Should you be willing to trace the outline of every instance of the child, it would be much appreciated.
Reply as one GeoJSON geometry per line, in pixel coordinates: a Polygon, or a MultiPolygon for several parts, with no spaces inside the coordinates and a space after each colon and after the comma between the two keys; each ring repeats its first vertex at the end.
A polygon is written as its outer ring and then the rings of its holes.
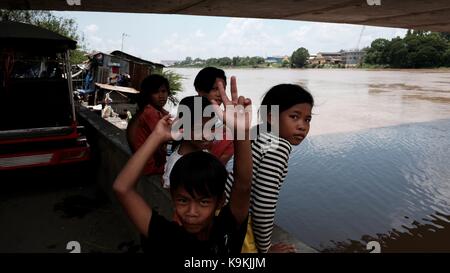
{"type": "MultiPolygon", "coordinates": [[[[250,195],[252,164],[251,151],[249,137],[249,129],[251,121],[251,109],[245,108],[249,111],[239,111],[227,109],[223,112],[215,101],[216,112],[223,120],[225,124],[234,124],[234,130],[244,130],[247,136],[245,140],[235,141],[235,157],[234,176],[235,184],[231,192],[229,204],[221,209],[220,215],[214,217],[215,209],[220,208],[227,176],[225,168],[214,156],[204,152],[193,152],[179,159],[174,166],[170,176],[171,184],[170,189],[175,208],[175,212],[180,220],[181,225],[167,220],[151,209],[135,189],[138,178],[148,159],[157,150],[160,145],[173,138],[179,137],[179,133],[172,137],[171,128],[172,122],[167,115],[159,121],[152,133],[141,147],[130,159],[115,181],[113,187],[118,198],[131,220],[146,239],[144,243],[144,249],[156,254],[182,254],[186,255],[239,254],[244,238],[247,224],[250,195]],[[234,120],[246,121],[240,123],[234,120]]],[[[221,84],[221,98],[226,105],[232,105],[251,106],[251,101],[242,97],[237,97],[236,79],[232,78],[232,102],[228,99],[221,84]]]]}
{"type": "MultiPolygon", "coordinates": [[[[252,140],[253,172],[249,227],[243,248],[243,252],[295,252],[294,246],[282,243],[271,246],[271,238],[273,229],[275,212],[280,189],[287,174],[289,155],[293,145],[299,145],[307,135],[310,127],[311,113],[314,102],[312,95],[300,86],[291,84],[281,84],[271,88],[264,97],[261,106],[267,107],[267,117],[262,117],[262,124],[256,127],[257,138],[252,140]],[[280,129],[278,134],[272,130],[275,125],[280,129]],[[266,126],[269,132],[261,132],[260,128],[266,126]],[[274,106],[280,107],[276,114],[274,106]]],[[[226,187],[227,199],[231,190],[233,179],[231,170],[226,187]]]]}
{"type": "Polygon", "coordinates": [[[199,133],[203,132],[203,127],[212,117],[203,117],[202,120],[197,123],[194,119],[196,111],[201,111],[200,115],[201,117],[206,107],[211,105],[210,101],[204,97],[198,96],[190,96],[182,99],[179,104],[178,109],[178,118],[182,119],[184,114],[182,108],[189,111],[190,115],[188,118],[190,122],[190,127],[192,132],[189,139],[185,139],[175,142],[172,147],[173,151],[168,158],[164,168],[163,183],[164,188],[170,188],[170,179],[169,179],[171,171],[176,162],[183,156],[194,151],[207,151],[210,147],[211,141],[206,140],[204,135],[202,134],[201,139],[195,139],[193,133],[195,127],[199,133]]]}
{"type": "MultiPolygon", "coordinates": [[[[221,96],[219,90],[219,83],[222,83],[225,89],[227,83],[226,78],[225,72],[221,69],[213,67],[206,67],[199,71],[194,81],[194,86],[198,94],[198,95],[206,97],[210,101],[214,100],[220,105],[222,102],[221,96]]],[[[213,155],[217,156],[222,163],[226,164],[233,155],[233,141],[226,134],[226,128],[221,128],[222,125],[215,128],[223,131],[222,139],[213,141],[210,150],[213,155]]]]}
{"type": "MultiPolygon", "coordinates": [[[[155,74],[147,77],[141,82],[141,91],[138,96],[137,101],[138,107],[138,111],[127,125],[127,140],[132,151],[135,152],[141,147],[148,137],[153,131],[158,121],[169,112],[162,108],[166,103],[168,98],[171,94],[168,80],[164,77],[160,75],[155,74]]],[[[164,165],[166,161],[166,145],[164,142],[149,160],[143,170],[143,174],[148,175],[157,174],[161,175],[164,171],[164,165]]]]}

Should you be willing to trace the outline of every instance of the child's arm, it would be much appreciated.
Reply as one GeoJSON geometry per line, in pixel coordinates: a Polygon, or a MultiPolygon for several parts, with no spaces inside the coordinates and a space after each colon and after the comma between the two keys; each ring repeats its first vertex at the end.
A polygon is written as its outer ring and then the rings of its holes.
{"type": "Polygon", "coordinates": [[[152,133],[143,144],[129,160],[114,182],[113,189],[119,201],[129,217],[141,234],[147,236],[150,220],[152,215],[152,211],[148,204],[144,200],[140,194],[136,191],[135,187],[141,173],[145,166],[147,161],[160,146],[171,138],[170,131],[171,125],[171,121],[167,115],[160,120],[152,133]]]}
{"type": "Polygon", "coordinates": [[[239,136],[239,132],[243,132],[244,139],[234,139],[234,145],[235,156],[234,163],[234,185],[231,191],[230,204],[230,210],[239,226],[247,219],[249,210],[252,174],[252,160],[250,138],[249,130],[251,122],[251,103],[250,99],[238,96],[236,81],[235,77],[231,77],[231,100],[226,96],[224,88],[221,82],[219,84],[219,90],[226,110],[222,112],[215,101],[213,102],[215,106],[216,112],[228,127],[234,131],[235,136],[239,136]]]}
{"type": "Polygon", "coordinates": [[[234,173],[234,180],[235,182],[231,191],[230,202],[230,209],[238,224],[239,225],[247,219],[250,205],[251,184],[252,178],[252,163],[251,146],[249,138],[248,134],[246,140],[234,140],[234,150],[235,150],[233,171],[234,173]]]}

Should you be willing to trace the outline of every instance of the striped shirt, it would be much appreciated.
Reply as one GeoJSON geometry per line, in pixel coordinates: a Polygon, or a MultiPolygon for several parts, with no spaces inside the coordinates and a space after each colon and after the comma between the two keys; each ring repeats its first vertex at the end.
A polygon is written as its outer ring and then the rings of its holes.
{"type": "MultiPolygon", "coordinates": [[[[252,143],[253,172],[251,193],[250,206],[250,213],[253,223],[252,227],[256,245],[260,253],[266,253],[270,247],[276,208],[280,190],[283,182],[287,174],[289,157],[292,147],[290,143],[286,140],[270,133],[261,133],[252,143]]],[[[225,189],[227,203],[229,200],[232,186],[234,181],[233,176],[233,160],[230,160],[227,165],[227,169],[229,173],[225,189]]]]}

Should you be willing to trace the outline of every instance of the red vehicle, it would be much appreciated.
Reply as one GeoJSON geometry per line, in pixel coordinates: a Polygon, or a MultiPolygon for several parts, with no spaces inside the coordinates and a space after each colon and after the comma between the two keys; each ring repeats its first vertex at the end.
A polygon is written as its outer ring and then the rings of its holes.
{"type": "Polygon", "coordinates": [[[0,170],[4,170],[53,165],[86,161],[89,157],[89,146],[85,137],[82,133],[83,127],[77,125],[73,96],[69,58],[69,50],[76,48],[76,42],[51,31],[31,25],[13,22],[5,22],[1,21],[0,27],[0,170]]]}

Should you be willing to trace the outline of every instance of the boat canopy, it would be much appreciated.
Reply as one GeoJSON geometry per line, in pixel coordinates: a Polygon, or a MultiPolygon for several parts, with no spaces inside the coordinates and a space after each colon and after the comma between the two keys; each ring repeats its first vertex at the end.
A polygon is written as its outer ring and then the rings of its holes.
{"type": "Polygon", "coordinates": [[[46,29],[32,25],[17,22],[5,21],[0,21],[0,46],[3,47],[19,48],[24,49],[32,49],[48,51],[64,51],[68,49],[75,49],[77,42],[71,39],[46,29]]]}

